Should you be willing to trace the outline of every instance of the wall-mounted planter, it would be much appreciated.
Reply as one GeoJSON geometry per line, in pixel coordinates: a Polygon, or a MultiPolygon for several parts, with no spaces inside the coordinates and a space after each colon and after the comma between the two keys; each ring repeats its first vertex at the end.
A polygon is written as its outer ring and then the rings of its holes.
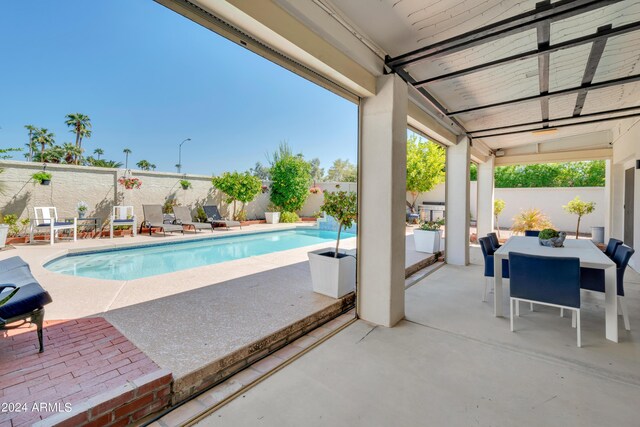
{"type": "Polygon", "coordinates": [[[50,179],[45,179],[40,182],[41,185],[48,185],[46,186],[50,185],[51,181],[50,179]]]}

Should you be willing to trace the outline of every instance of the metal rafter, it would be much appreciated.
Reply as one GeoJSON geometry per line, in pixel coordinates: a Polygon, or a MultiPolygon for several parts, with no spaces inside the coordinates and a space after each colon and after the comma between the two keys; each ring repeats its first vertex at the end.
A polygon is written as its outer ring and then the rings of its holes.
{"type": "Polygon", "coordinates": [[[589,43],[594,43],[600,40],[640,30],[640,22],[634,22],[622,26],[559,43],[542,49],[537,49],[477,65],[463,69],[417,81],[415,86],[422,86],[437,82],[460,77],[496,67],[537,57],[541,55],[552,53],[589,43]]]}
{"type": "Polygon", "coordinates": [[[580,122],[563,124],[556,125],[549,128],[545,128],[531,129],[491,134],[487,135],[475,136],[475,138],[480,139],[494,137],[526,133],[530,133],[538,131],[543,131],[547,130],[584,125],[624,119],[638,117],[640,117],[640,112],[637,113],[613,117],[590,120],[580,122]]]}
{"type": "MultiPolygon", "coordinates": [[[[538,56],[539,94],[541,95],[545,95],[549,93],[549,83],[550,53],[544,53],[538,56]]],[[[538,51],[549,47],[550,43],[550,20],[545,20],[537,25],[537,41],[538,51]]],[[[549,97],[544,97],[540,99],[541,113],[542,121],[546,123],[549,119],[549,97]]],[[[536,5],[536,10],[543,10],[550,7],[550,0],[546,0],[536,5]]],[[[548,127],[545,123],[542,127],[548,127]]]]}
{"type": "MultiPolygon", "coordinates": [[[[638,110],[640,110],[640,105],[628,107],[597,112],[579,115],[579,117],[571,116],[560,117],[548,120],[550,123],[554,122],[575,119],[579,119],[591,117],[595,117],[638,110]]],[[[532,121],[516,124],[506,125],[497,127],[473,130],[469,130],[469,134],[474,134],[473,136],[477,138],[482,138],[484,135],[474,135],[481,133],[492,132],[514,128],[519,128],[527,126],[540,125],[545,123],[542,121],[532,121]]]]}
{"type": "MultiPolygon", "coordinates": [[[[593,43],[591,49],[587,62],[582,80],[582,85],[587,85],[591,84],[597,70],[597,68],[603,53],[608,39],[604,38],[593,43]]],[[[576,101],[573,114],[576,118],[580,115],[585,103],[588,91],[584,90],[579,92],[576,101]]],[[[609,23],[609,25],[598,28],[598,33],[610,30],[612,26],[609,23]]]]}
{"type": "Polygon", "coordinates": [[[601,89],[640,81],[640,75],[634,75],[626,77],[620,78],[601,82],[588,84],[552,92],[542,95],[534,95],[513,100],[509,100],[496,103],[483,105],[463,110],[456,111],[448,113],[448,117],[454,117],[459,115],[482,110],[498,107],[521,104],[521,103],[571,94],[585,91],[601,89]]]}
{"type": "Polygon", "coordinates": [[[539,8],[460,35],[404,54],[388,60],[387,65],[392,68],[405,67],[427,59],[431,59],[450,54],[492,41],[527,30],[535,28],[541,23],[545,21],[550,23],[565,19],[623,1],[624,0],[560,0],[543,9],[539,8]]]}

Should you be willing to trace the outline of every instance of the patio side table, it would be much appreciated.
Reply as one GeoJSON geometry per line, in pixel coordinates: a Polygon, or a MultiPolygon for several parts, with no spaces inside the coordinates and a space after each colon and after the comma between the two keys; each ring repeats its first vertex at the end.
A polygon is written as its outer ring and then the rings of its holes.
{"type": "MultiPolygon", "coordinates": [[[[98,231],[101,227],[102,223],[102,218],[98,217],[91,217],[87,218],[77,218],[78,228],[82,227],[85,229],[91,229],[94,233],[98,231]]],[[[73,218],[66,218],[65,221],[73,221],[73,218]]]]}

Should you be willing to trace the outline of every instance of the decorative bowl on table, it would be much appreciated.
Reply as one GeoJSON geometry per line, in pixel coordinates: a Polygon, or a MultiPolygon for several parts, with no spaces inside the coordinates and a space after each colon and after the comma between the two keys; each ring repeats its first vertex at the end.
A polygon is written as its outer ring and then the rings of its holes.
{"type": "Polygon", "coordinates": [[[559,247],[563,247],[564,240],[566,239],[566,232],[559,232],[553,229],[545,229],[540,232],[538,237],[540,245],[549,247],[553,247],[557,248],[559,247]]]}

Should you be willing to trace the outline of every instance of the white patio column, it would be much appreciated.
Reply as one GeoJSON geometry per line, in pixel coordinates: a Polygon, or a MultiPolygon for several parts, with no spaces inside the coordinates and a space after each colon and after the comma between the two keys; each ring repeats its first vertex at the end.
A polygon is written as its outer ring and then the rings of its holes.
{"type": "Polygon", "coordinates": [[[358,239],[358,313],[361,318],[376,324],[391,327],[404,317],[405,228],[406,168],[407,97],[407,85],[397,75],[384,75],[377,80],[377,96],[363,99],[360,109],[359,208],[358,239]]]}
{"type": "Polygon", "coordinates": [[[489,156],[486,162],[478,164],[477,171],[477,236],[481,238],[494,230],[494,156],[489,156]]]}
{"type": "Polygon", "coordinates": [[[604,207],[603,205],[604,213],[604,243],[606,244],[612,235],[612,211],[611,213],[612,205],[612,199],[613,195],[612,188],[612,163],[610,159],[605,159],[605,175],[604,200],[604,207]]]}
{"type": "Polygon", "coordinates": [[[464,136],[459,138],[458,143],[447,148],[446,171],[446,184],[445,259],[448,264],[459,265],[467,265],[469,258],[469,231],[470,209],[470,182],[469,178],[470,156],[470,141],[468,137],[464,136]]]}

